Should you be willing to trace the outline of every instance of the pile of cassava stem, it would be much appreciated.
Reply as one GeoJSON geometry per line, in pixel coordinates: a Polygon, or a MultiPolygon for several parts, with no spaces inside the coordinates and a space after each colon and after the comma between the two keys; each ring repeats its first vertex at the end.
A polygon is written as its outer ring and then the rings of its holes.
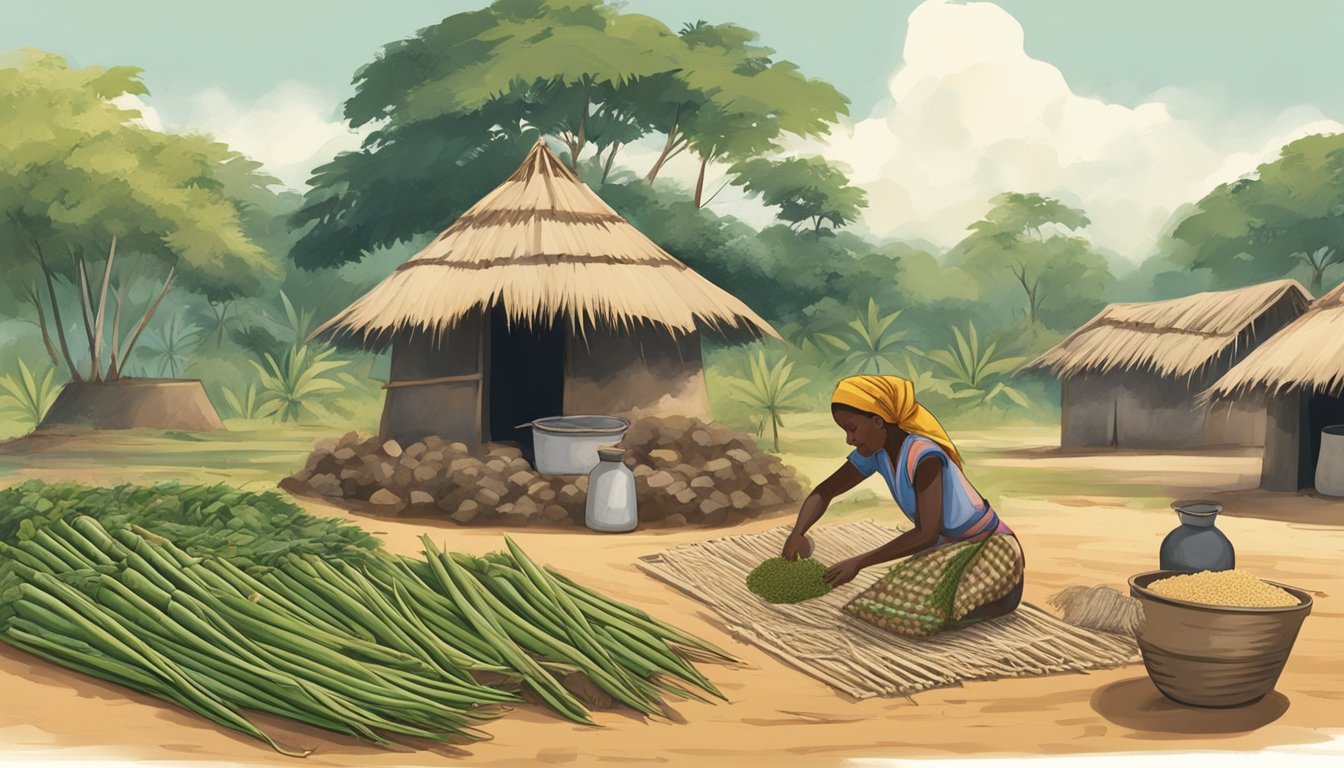
{"type": "Polygon", "coordinates": [[[589,708],[621,704],[650,717],[668,716],[665,695],[706,701],[698,692],[723,697],[693,665],[693,661],[734,661],[722,650],[535,563],[507,536],[506,551],[479,557],[442,551],[425,535],[420,558],[390,555],[352,525],[310,517],[274,494],[250,494],[221,486],[100,489],[32,482],[0,492],[0,640],[57,664],[176,703],[222,725],[262,740],[286,755],[306,755],[310,750],[279,744],[247,718],[246,710],[265,712],[388,747],[415,738],[454,743],[483,737],[477,726],[527,696],[576,723],[592,724],[589,708]],[[261,518],[235,516],[221,498],[239,509],[270,509],[285,528],[261,518]],[[158,532],[166,528],[185,534],[186,548],[158,532]]]}

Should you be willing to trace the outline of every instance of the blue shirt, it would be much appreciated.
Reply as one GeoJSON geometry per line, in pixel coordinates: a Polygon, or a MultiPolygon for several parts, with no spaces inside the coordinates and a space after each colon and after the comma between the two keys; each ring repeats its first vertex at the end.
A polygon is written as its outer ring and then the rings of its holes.
{"type": "MultiPolygon", "coordinates": [[[[866,478],[877,472],[884,478],[894,499],[904,514],[914,523],[918,522],[916,496],[913,481],[915,469],[922,460],[930,456],[936,457],[942,464],[943,502],[941,529],[940,534],[947,539],[958,538],[983,520],[984,516],[994,514],[983,497],[969,482],[960,468],[937,443],[927,438],[910,434],[902,444],[899,456],[894,463],[885,448],[867,457],[855,450],[847,458],[866,478]]],[[[998,520],[985,521],[996,525],[998,520]]]]}

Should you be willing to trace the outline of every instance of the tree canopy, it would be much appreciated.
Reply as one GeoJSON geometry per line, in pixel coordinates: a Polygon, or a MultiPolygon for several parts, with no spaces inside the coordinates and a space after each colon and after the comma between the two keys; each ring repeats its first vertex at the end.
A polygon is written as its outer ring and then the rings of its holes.
{"type": "Polygon", "coordinates": [[[1190,267],[1211,270],[1219,286],[1237,287],[1284,277],[1296,268],[1306,271],[1313,295],[1321,292],[1326,270],[1344,260],[1344,134],[1307,136],[1285,146],[1276,160],[1259,166],[1254,176],[1218,186],[1198,202],[1194,212],[1178,225],[1171,236],[1182,243],[1190,267]]]}
{"type": "MultiPolygon", "coordinates": [[[[28,50],[17,65],[0,69],[0,243],[0,265],[35,306],[53,362],[59,363],[48,331],[55,329],[64,362],[75,379],[80,378],[64,332],[56,282],[74,283],[91,358],[89,378],[102,378],[103,331],[108,327],[113,337],[113,356],[106,374],[115,379],[119,363],[116,355],[122,299],[129,282],[147,275],[163,280],[160,298],[174,282],[214,300],[258,292],[266,281],[280,276],[277,268],[249,237],[242,220],[249,205],[274,180],[259,173],[259,165],[205,137],[163,134],[132,123],[140,114],[111,104],[116,96],[146,94],[137,69],[126,67],[73,69],[59,56],[28,50]],[[110,291],[115,253],[124,254],[119,263],[131,262],[135,269],[121,269],[120,289],[110,291]],[[115,317],[108,318],[109,297],[116,301],[115,317]],[[92,266],[102,259],[102,275],[94,275],[92,266]],[[54,322],[46,324],[48,310],[54,322]]],[[[125,350],[127,355],[157,306],[155,301],[132,332],[125,350]]]]}
{"type": "Polygon", "coordinates": [[[355,73],[355,93],[345,104],[345,116],[352,127],[377,126],[358,152],[343,153],[314,172],[311,189],[293,222],[308,229],[292,251],[293,262],[307,269],[359,261],[366,252],[442,228],[511,172],[537,135],[550,137],[564,147],[570,166],[577,169],[589,152],[600,161],[604,180],[621,148],[646,137],[662,138],[664,144],[644,177],[651,183],[671,158],[689,150],[702,160],[693,203],[702,204],[704,167],[714,160],[742,161],[774,151],[783,135],[816,136],[846,112],[848,101],[827,83],[806,78],[792,62],[774,60],[774,50],[756,44],[757,34],[735,25],[695,23],[675,32],[651,17],[627,13],[601,0],[499,0],[484,9],[455,14],[407,39],[388,44],[376,59],[355,73]]]}

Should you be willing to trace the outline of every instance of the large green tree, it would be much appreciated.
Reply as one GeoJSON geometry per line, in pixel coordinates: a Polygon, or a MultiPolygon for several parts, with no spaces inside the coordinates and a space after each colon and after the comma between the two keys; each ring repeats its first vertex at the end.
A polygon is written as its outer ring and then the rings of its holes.
{"type": "MultiPolygon", "coordinates": [[[[540,134],[561,143],[572,168],[596,156],[605,180],[621,147],[646,137],[663,137],[664,145],[645,176],[651,182],[670,159],[689,149],[706,164],[719,159],[736,161],[774,150],[781,135],[816,135],[843,113],[847,102],[829,85],[803,77],[792,63],[772,60],[774,51],[754,45],[755,34],[731,25],[690,24],[678,34],[650,16],[624,13],[602,0],[499,0],[484,9],[453,15],[407,39],[393,43],[355,74],[355,93],[345,104],[345,116],[353,127],[376,126],[359,152],[344,153],[314,172],[311,190],[293,222],[308,229],[292,251],[294,262],[308,268],[359,261],[366,252],[442,228],[513,169],[527,146],[540,134]]],[[[703,174],[694,198],[697,208],[703,199],[703,174]]]]}
{"type": "Polygon", "coordinates": [[[1073,233],[1091,223],[1084,212],[1041,194],[1008,192],[991,199],[992,208],[984,218],[969,225],[970,234],[953,248],[948,261],[976,276],[987,294],[1001,292],[1005,284],[1025,298],[1025,319],[1030,329],[1040,325],[1058,330],[1069,328],[1101,305],[1104,292],[1115,281],[1103,257],[1092,249],[1087,240],[1073,233]]]}
{"type": "Polygon", "coordinates": [[[832,229],[838,229],[856,219],[867,203],[866,195],[861,189],[851,186],[842,170],[820,157],[800,157],[775,161],[763,157],[736,163],[731,170],[749,195],[759,196],[766,205],[780,208],[777,217],[795,227],[810,225],[813,237],[834,233],[822,226],[829,224],[832,229]]]}
{"type": "Polygon", "coordinates": [[[258,165],[206,137],[166,135],[133,124],[138,112],[117,108],[110,100],[122,95],[147,93],[136,69],[126,67],[73,69],[59,56],[27,50],[0,67],[0,263],[11,287],[18,286],[33,306],[48,354],[55,365],[65,365],[74,381],[116,380],[167,292],[176,284],[216,302],[255,291],[279,273],[245,232],[246,194],[237,197],[225,192],[263,189],[274,180],[258,174],[258,165]],[[160,287],[135,321],[125,297],[134,283],[151,280],[160,287]],[[64,298],[63,284],[73,287],[74,301],[64,298]],[[71,319],[82,338],[70,338],[71,319]]]}
{"type": "Polygon", "coordinates": [[[1327,269],[1344,261],[1344,134],[1308,136],[1284,146],[1278,159],[1260,166],[1254,176],[1218,186],[1197,203],[1195,211],[1178,225],[1171,236],[1182,244],[1189,267],[1210,270],[1219,286],[1236,287],[1283,277],[1298,268],[1306,272],[1314,295],[1322,290],[1327,269]]]}

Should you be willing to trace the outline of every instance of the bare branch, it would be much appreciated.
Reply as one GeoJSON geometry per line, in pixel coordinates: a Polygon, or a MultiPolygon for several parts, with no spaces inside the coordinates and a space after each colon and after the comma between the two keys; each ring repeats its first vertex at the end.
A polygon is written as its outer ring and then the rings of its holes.
{"type": "Polygon", "coordinates": [[[104,267],[93,333],[94,338],[93,355],[95,374],[95,381],[97,377],[97,370],[101,365],[102,348],[105,313],[111,273],[115,255],[116,245],[116,238],[114,234],[107,260],[104,267]]]}
{"type": "Polygon", "coordinates": [[[161,290],[153,302],[148,308],[135,328],[134,332],[129,339],[118,369],[123,371],[136,343],[174,281],[175,275],[175,267],[169,269],[169,272],[161,290]]]}
{"type": "Polygon", "coordinates": [[[62,320],[60,315],[59,304],[55,290],[53,277],[39,243],[34,242],[30,245],[37,257],[43,273],[48,293],[52,306],[53,324],[56,328],[61,352],[71,376],[72,381],[79,382],[83,380],[73,361],[65,334],[62,320]]]}

